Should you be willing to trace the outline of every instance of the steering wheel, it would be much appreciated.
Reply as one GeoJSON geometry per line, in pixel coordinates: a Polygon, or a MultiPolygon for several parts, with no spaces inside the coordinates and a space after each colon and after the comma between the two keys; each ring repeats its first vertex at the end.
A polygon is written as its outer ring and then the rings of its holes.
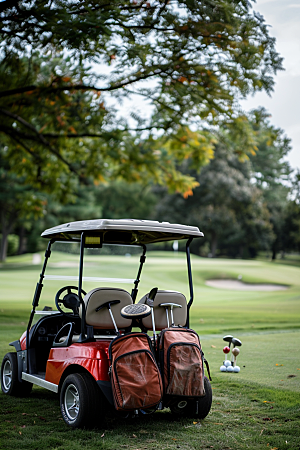
{"type": "MultiPolygon", "coordinates": [[[[57,310],[63,314],[67,317],[72,318],[79,315],[80,300],[78,294],[71,291],[75,289],[78,293],[78,287],[74,286],[66,286],[64,287],[58,291],[55,297],[55,303],[57,310]],[[70,309],[73,311],[73,315],[70,313],[65,312],[61,307],[60,304],[61,304],[66,308],[70,309]],[[60,295],[65,291],[68,291],[61,300],[60,295]]],[[[86,293],[82,288],[81,292],[85,295],[86,295],[86,293]]]]}

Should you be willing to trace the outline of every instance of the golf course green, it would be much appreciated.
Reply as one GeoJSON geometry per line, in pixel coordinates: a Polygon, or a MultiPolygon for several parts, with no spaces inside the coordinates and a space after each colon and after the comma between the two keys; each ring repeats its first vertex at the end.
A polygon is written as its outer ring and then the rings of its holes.
{"type": "MultiPolygon", "coordinates": [[[[102,426],[99,431],[69,430],[60,421],[58,399],[53,393],[35,387],[29,399],[16,399],[0,394],[0,408],[4,420],[0,426],[1,450],[44,448],[64,450],[81,448],[94,449],[104,448],[109,449],[126,448],[133,449],[214,448],[219,449],[232,448],[299,449],[300,396],[300,267],[255,260],[209,259],[192,256],[192,261],[194,288],[194,302],[191,309],[190,326],[199,333],[205,356],[209,363],[212,377],[213,405],[210,414],[201,424],[187,419],[171,420],[166,412],[158,412],[134,428],[131,422],[119,424],[112,422],[102,426]],[[220,367],[224,359],[223,348],[226,344],[222,339],[225,334],[230,334],[242,341],[237,362],[241,369],[239,373],[220,373],[220,367]],[[210,287],[205,284],[207,280],[241,280],[245,283],[265,283],[285,286],[286,290],[253,291],[210,287]],[[231,438],[224,430],[227,426],[234,430],[231,438]],[[38,445],[32,444],[37,430],[40,434],[36,441],[38,445]],[[45,421],[34,418],[34,414],[44,417],[45,421]],[[55,431],[60,432],[60,439],[54,438],[55,431]],[[166,436],[166,420],[170,431],[166,436]],[[241,426],[236,430],[237,420],[241,426]],[[223,435],[218,435],[221,426],[223,435]],[[76,444],[72,435],[77,436],[76,444]],[[282,415],[282,422],[277,422],[282,415]]],[[[32,254],[19,257],[10,257],[0,268],[0,358],[13,349],[8,344],[12,341],[18,339],[26,327],[31,309],[32,299],[42,266],[32,264],[32,254]]],[[[189,294],[185,255],[180,253],[149,252],[141,278],[138,299],[153,288],[181,291],[189,300],[189,294]]],[[[135,278],[139,262],[138,255],[114,256],[107,255],[98,260],[93,256],[87,256],[86,276],[135,278]]],[[[78,275],[77,258],[73,255],[60,253],[52,258],[47,273],[54,275],[78,275]]],[[[46,305],[54,308],[55,293],[69,282],[58,280],[45,280],[39,309],[46,305]]],[[[100,284],[87,282],[82,287],[87,291],[100,284]]],[[[117,285],[131,292],[132,285],[121,283],[117,285]]]]}

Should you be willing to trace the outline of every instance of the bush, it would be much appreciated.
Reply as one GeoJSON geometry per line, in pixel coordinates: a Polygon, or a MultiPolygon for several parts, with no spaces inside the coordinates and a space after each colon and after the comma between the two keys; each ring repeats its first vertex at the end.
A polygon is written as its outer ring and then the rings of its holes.
{"type": "MultiPolygon", "coordinates": [[[[19,238],[18,236],[14,234],[10,234],[8,237],[8,243],[7,256],[11,256],[16,255],[18,249],[19,243],[19,238]]],[[[2,240],[2,234],[0,234],[0,240],[2,240]]]]}

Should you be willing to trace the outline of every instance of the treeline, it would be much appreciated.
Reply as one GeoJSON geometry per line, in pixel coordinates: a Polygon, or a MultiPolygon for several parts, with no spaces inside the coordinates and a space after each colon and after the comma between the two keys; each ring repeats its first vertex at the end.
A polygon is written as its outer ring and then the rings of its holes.
{"type": "Polygon", "coordinates": [[[65,221],[102,217],[133,217],[175,221],[199,225],[207,237],[194,252],[205,254],[254,255],[260,248],[271,248],[275,256],[280,249],[297,247],[298,212],[297,181],[284,161],[290,144],[281,131],[270,125],[265,110],[245,116],[240,103],[241,99],[260,91],[273,93],[275,73],[283,69],[281,56],[276,51],[275,42],[262,15],[253,10],[251,2],[235,0],[171,0],[101,2],[94,0],[83,2],[64,0],[22,2],[15,0],[5,0],[0,3],[0,212],[1,234],[0,260],[5,260],[5,255],[39,250],[37,236],[45,228],[65,221]],[[127,101],[139,98],[139,108],[127,101]]]}
{"type": "MultiPolygon", "coordinates": [[[[164,187],[150,183],[116,181],[98,185],[91,181],[88,185],[82,184],[74,189],[73,200],[65,203],[50,195],[37,192],[33,196],[36,200],[36,211],[32,202],[32,188],[22,184],[22,179],[7,173],[2,163],[0,181],[0,193],[2,225],[6,224],[5,232],[10,235],[7,244],[8,254],[20,254],[26,252],[35,252],[41,250],[44,243],[38,236],[44,229],[64,222],[100,218],[130,218],[160,220],[199,226],[205,235],[205,239],[194,241],[192,251],[198,255],[215,257],[225,255],[229,257],[254,258],[259,251],[268,251],[274,260],[280,252],[300,251],[300,173],[292,172],[286,157],[291,148],[289,140],[282,130],[271,125],[267,112],[262,108],[249,114],[248,119],[257,143],[256,151],[248,157],[239,156],[238,145],[232,130],[220,129],[215,134],[214,158],[198,172],[193,168],[191,160],[187,159],[181,164],[180,171],[196,179],[198,186],[184,195],[177,193],[170,194],[164,187]],[[26,206],[29,212],[26,217],[26,206]]],[[[173,247],[166,245],[166,250],[173,247]]]]}

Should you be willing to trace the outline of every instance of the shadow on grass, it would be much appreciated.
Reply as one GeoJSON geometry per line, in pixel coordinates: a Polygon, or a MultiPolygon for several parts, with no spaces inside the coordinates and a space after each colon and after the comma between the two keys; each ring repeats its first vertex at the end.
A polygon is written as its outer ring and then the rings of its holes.
{"type": "Polygon", "coordinates": [[[0,269],[2,272],[7,271],[33,271],[37,273],[39,273],[41,270],[42,266],[40,265],[34,265],[26,263],[27,264],[15,264],[11,263],[13,264],[0,264],[0,269]]]}

